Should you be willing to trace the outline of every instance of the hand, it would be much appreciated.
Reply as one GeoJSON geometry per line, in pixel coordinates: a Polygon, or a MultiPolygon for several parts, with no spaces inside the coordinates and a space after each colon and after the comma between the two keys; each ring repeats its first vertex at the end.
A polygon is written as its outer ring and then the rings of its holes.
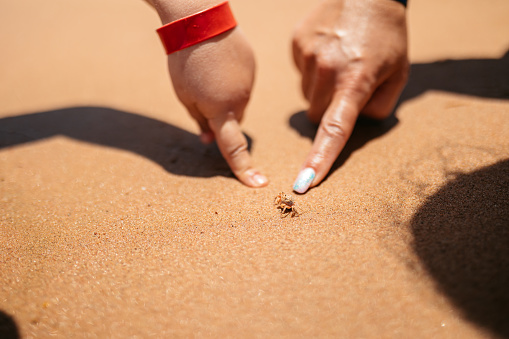
{"type": "Polygon", "coordinates": [[[390,115],[406,83],[409,66],[407,56],[406,10],[402,4],[391,0],[324,0],[296,28],[293,38],[293,50],[294,60],[302,76],[302,90],[310,105],[306,115],[311,121],[320,124],[311,150],[294,185],[294,191],[301,193],[306,192],[308,188],[318,185],[325,177],[350,137],[359,114],[376,119],[384,119],[390,115]]]}
{"type": "MultiPolygon", "coordinates": [[[[238,27],[208,40],[169,55],[168,60],[169,71],[177,96],[197,122],[201,130],[200,140],[204,143],[210,143],[216,140],[220,151],[235,175],[244,184],[251,187],[260,187],[268,185],[268,181],[252,164],[251,158],[248,152],[248,143],[240,129],[239,124],[249,99],[253,84],[255,67],[254,56],[250,46],[238,27]]],[[[145,0],[155,8],[159,15],[163,25],[212,7],[220,3],[220,0],[204,0],[198,1],[176,0],[145,0]]]]}
{"type": "Polygon", "coordinates": [[[198,124],[201,130],[201,140],[205,143],[211,143],[215,139],[222,154],[237,178],[244,184],[251,187],[259,187],[267,185],[269,181],[254,168],[248,150],[248,143],[239,126],[253,86],[255,66],[253,53],[250,46],[239,29],[235,28],[231,31],[196,45],[169,55],[168,60],[169,69],[174,88],[178,97],[198,124]]]}

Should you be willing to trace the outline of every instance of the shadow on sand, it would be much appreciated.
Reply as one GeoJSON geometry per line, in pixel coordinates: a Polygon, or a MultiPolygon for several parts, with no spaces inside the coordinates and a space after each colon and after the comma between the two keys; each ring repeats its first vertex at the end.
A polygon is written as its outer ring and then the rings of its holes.
{"type": "Polygon", "coordinates": [[[16,339],[20,338],[20,334],[17,326],[13,318],[9,315],[2,311],[0,311],[0,338],[7,339],[16,339]]]}
{"type": "Polygon", "coordinates": [[[492,331],[496,335],[509,338],[509,160],[504,160],[494,165],[486,167],[472,173],[458,175],[435,194],[428,198],[413,217],[410,224],[414,239],[413,246],[424,267],[435,280],[439,290],[447,296],[463,313],[465,318],[492,331]]]}
{"type": "Polygon", "coordinates": [[[409,81],[400,98],[399,103],[412,99],[420,95],[429,90],[449,92],[478,97],[498,99],[509,99],[509,49],[500,59],[476,59],[446,60],[429,63],[417,63],[411,65],[409,81]]]}
{"type": "MultiPolygon", "coordinates": [[[[149,159],[163,167],[167,171],[176,174],[197,177],[206,177],[219,176],[232,177],[234,176],[215,145],[204,146],[200,142],[198,136],[162,121],[157,120],[140,115],[102,107],[72,107],[56,110],[22,115],[0,119],[0,149],[38,141],[57,136],[64,136],[85,142],[129,151],[140,155],[149,159]]],[[[250,148],[252,144],[251,138],[247,137],[250,148]]]]}

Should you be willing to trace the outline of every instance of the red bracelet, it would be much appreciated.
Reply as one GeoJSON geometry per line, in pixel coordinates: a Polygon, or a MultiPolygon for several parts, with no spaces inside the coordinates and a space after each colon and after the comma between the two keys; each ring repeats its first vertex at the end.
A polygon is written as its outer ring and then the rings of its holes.
{"type": "Polygon", "coordinates": [[[156,30],[168,55],[170,54],[209,39],[236,27],[237,23],[229,6],[228,1],[224,2],[211,8],[169,23],[156,30]]]}

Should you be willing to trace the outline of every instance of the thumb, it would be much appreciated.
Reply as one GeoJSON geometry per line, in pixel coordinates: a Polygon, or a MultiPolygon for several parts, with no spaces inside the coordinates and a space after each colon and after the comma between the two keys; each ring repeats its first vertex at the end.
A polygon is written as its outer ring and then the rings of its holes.
{"type": "Polygon", "coordinates": [[[236,177],[244,184],[250,187],[262,187],[268,184],[267,178],[261,174],[258,170],[253,167],[251,157],[248,151],[248,143],[240,128],[239,124],[233,112],[228,113],[208,120],[210,128],[214,134],[219,148],[223,156],[236,177]]]}

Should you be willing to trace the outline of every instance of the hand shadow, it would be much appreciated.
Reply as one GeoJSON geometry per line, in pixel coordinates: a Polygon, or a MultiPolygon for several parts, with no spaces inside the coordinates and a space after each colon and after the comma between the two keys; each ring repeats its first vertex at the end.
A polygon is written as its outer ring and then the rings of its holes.
{"type": "MultiPolygon", "coordinates": [[[[479,97],[509,100],[509,49],[500,59],[478,59],[448,60],[429,63],[419,63],[411,65],[410,76],[407,84],[392,114],[387,120],[379,122],[360,117],[350,138],[340,155],[333,165],[324,181],[335,171],[344,164],[351,154],[370,141],[383,135],[397,125],[398,121],[396,114],[398,107],[404,102],[412,99],[430,90],[444,91],[479,97]]],[[[301,111],[290,116],[289,125],[301,135],[313,140],[317,130],[317,126],[309,122],[305,115],[305,111],[301,111]]]]}
{"type": "Polygon", "coordinates": [[[410,224],[414,239],[413,244],[414,250],[430,275],[435,279],[438,289],[446,295],[462,312],[465,318],[492,331],[496,335],[509,338],[509,159],[467,174],[457,174],[455,178],[426,200],[413,217],[410,224]]]}
{"type": "MultiPolygon", "coordinates": [[[[232,173],[215,144],[204,146],[199,140],[198,136],[170,124],[140,115],[102,107],[72,107],[62,109],[14,116],[0,119],[0,149],[38,141],[61,135],[85,142],[129,151],[140,155],[153,161],[169,172],[175,174],[196,177],[209,177],[218,176],[233,177],[232,173]]],[[[252,145],[252,139],[247,135],[249,150],[252,145]]]]}

